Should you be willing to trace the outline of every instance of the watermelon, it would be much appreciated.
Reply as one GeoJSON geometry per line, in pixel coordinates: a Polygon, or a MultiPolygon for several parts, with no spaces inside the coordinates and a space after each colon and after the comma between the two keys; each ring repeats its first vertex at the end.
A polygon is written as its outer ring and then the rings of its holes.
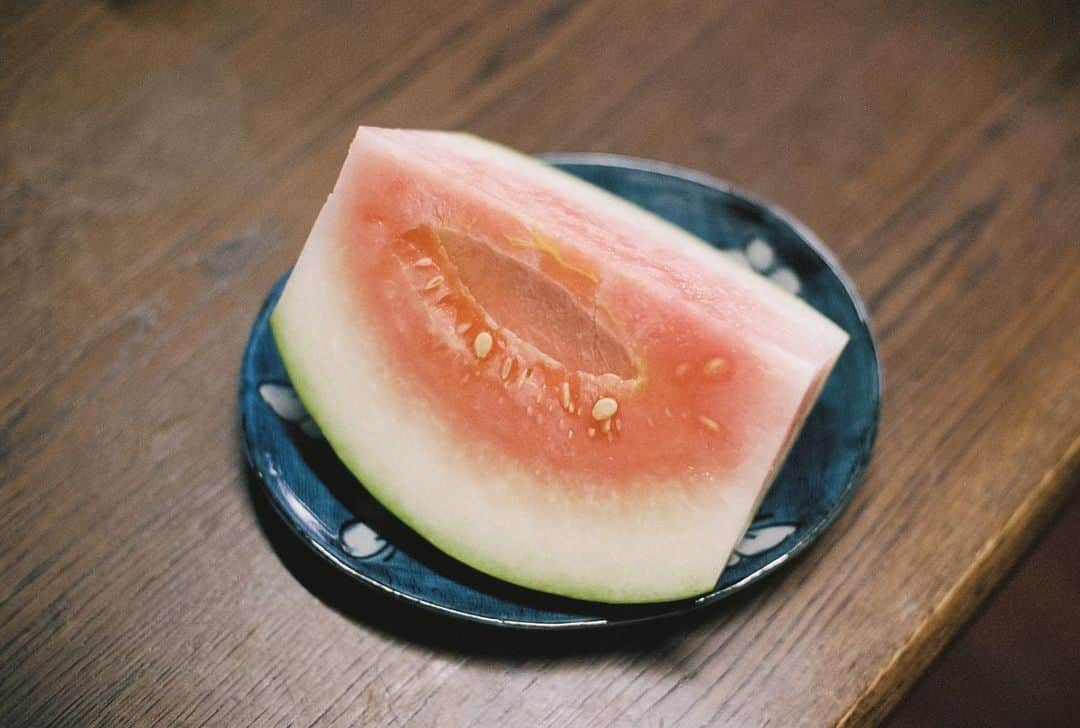
{"type": "Polygon", "coordinates": [[[805,303],[677,227],[592,185],[496,144],[460,133],[361,128],[271,317],[275,339],[297,392],[340,459],[382,504],[439,549],[476,569],[511,583],[563,596],[612,603],[659,602],[691,597],[712,589],[848,339],[844,332],[805,303]]]}

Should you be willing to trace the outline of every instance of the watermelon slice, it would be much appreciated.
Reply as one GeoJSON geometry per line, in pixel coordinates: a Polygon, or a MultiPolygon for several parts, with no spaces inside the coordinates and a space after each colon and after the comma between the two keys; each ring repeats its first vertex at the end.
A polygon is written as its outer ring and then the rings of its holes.
{"type": "Polygon", "coordinates": [[[465,134],[361,128],[271,318],[276,341],[296,390],[340,458],[376,498],[435,546],[478,570],[515,584],[570,597],[615,603],[668,601],[697,595],[712,589],[847,340],[847,334],[807,305],[673,225],[582,181],[515,152],[465,134]]]}

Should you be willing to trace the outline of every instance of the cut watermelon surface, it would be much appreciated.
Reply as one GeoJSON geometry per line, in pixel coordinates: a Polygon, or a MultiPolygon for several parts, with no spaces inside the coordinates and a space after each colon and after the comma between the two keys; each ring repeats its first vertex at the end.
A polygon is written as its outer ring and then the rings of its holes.
{"type": "Polygon", "coordinates": [[[464,134],[361,128],[271,318],[275,339],[295,388],[339,457],[377,499],[434,545],[472,567],[515,584],[561,595],[606,602],[652,602],[691,597],[712,589],[848,339],[841,329],[799,300],[671,224],[596,187],[500,146],[464,134]]]}

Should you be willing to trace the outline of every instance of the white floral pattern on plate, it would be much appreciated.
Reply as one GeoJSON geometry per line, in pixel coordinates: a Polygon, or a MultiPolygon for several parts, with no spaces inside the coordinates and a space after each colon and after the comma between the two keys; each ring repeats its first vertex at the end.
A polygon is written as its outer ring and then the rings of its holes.
{"type": "Polygon", "coordinates": [[[366,524],[360,521],[352,521],[342,527],[340,535],[340,542],[343,550],[351,556],[361,559],[371,558],[385,552],[388,559],[395,549],[381,536],[366,524]]]}
{"type": "Polygon", "coordinates": [[[776,255],[772,246],[760,237],[754,237],[748,241],[744,249],[735,248],[725,251],[729,257],[738,264],[771,279],[775,284],[795,295],[799,295],[801,290],[801,282],[797,274],[791,268],[778,264],[776,255]]]}
{"type": "Polygon", "coordinates": [[[259,393],[264,402],[283,420],[297,425],[303,433],[315,439],[324,439],[322,432],[309,414],[291,386],[275,383],[264,383],[259,388],[259,393]]]}
{"type": "Polygon", "coordinates": [[[744,558],[761,554],[779,545],[789,536],[797,530],[797,525],[790,524],[776,524],[749,528],[747,532],[737,545],[728,561],[727,566],[731,567],[738,563],[744,558]]]}

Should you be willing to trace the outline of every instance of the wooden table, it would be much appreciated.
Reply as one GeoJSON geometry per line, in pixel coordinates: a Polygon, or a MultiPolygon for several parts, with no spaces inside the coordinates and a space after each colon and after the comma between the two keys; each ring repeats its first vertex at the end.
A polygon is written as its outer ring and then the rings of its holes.
{"type": "Polygon", "coordinates": [[[1080,442],[1080,17],[1070,2],[996,3],[844,0],[827,11],[793,2],[562,2],[304,3],[117,2],[5,2],[0,41],[0,236],[0,725],[169,725],[813,725],[872,722],[888,710],[1028,544],[1078,479],[1080,442]],[[876,455],[864,486],[838,522],[806,556],[758,588],[695,617],[644,629],[543,638],[466,629],[341,586],[283,535],[253,495],[238,446],[235,399],[240,351],[265,290],[293,260],[359,124],[465,128],[527,150],[611,151],[666,160],[712,172],[786,206],[822,235],[852,274],[873,313],[884,362],[887,394],[876,455]]]}

